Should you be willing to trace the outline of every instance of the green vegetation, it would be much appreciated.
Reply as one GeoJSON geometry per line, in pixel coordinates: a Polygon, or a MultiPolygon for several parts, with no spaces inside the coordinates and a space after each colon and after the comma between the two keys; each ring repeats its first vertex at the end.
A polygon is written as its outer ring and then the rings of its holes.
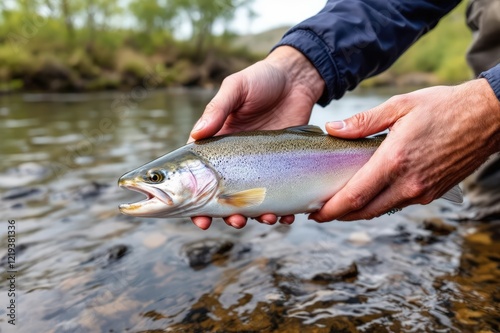
{"type": "MultiPolygon", "coordinates": [[[[246,11],[250,16],[254,15],[250,8],[251,0],[123,0],[5,0],[0,2],[0,91],[32,90],[49,91],[73,91],[115,89],[129,89],[142,84],[149,78],[153,77],[154,87],[173,86],[209,86],[220,83],[224,77],[251,64],[263,56],[279,39],[286,29],[280,28],[254,36],[237,36],[226,29],[222,35],[213,34],[215,25],[227,27],[238,10],[246,11]]],[[[465,53],[472,37],[465,23],[465,1],[441,22],[434,30],[422,38],[399,60],[386,73],[363,82],[365,86],[400,84],[455,83],[471,78],[471,73],[465,62],[465,53]]]]}
{"type": "Polygon", "coordinates": [[[209,85],[220,82],[224,77],[257,60],[256,56],[242,49],[231,46],[234,35],[229,32],[216,36],[213,31],[216,24],[227,26],[232,20],[237,9],[247,10],[250,16],[249,0],[134,0],[127,1],[109,0],[9,0],[0,2],[0,91],[27,90],[60,91],[72,91],[131,88],[144,83],[147,78],[154,77],[154,87],[177,85],[209,85]],[[191,31],[189,38],[181,39],[173,38],[182,29],[191,31]]]}
{"type": "Polygon", "coordinates": [[[467,65],[465,55],[472,38],[471,33],[466,24],[465,19],[465,11],[467,3],[464,1],[448,15],[440,21],[436,28],[432,30],[418,41],[385,73],[373,78],[366,80],[363,85],[368,86],[389,84],[388,83],[405,85],[412,84],[449,84],[458,83],[472,78],[472,72],[467,65]]]}

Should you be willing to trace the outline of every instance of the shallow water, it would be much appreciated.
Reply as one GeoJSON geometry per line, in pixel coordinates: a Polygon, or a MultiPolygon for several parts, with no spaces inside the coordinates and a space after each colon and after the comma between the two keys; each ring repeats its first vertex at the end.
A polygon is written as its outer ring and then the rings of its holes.
{"type": "MultiPolygon", "coordinates": [[[[232,229],[219,220],[207,231],[198,230],[188,219],[151,219],[127,217],[118,213],[117,204],[133,200],[137,195],[117,188],[116,182],[120,175],[183,144],[191,127],[214,92],[201,90],[173,90],[166,92],[147,92],[138,90],[123,94],[40,95],[32,94],[0,98],[0,197],[0,250],[2,277],[0,284],[0,332],[330,332],[500,332],[500,221],[459,223],[445,218],[448,211],[459,209],[439,200],[427,206],[410,207],[399,213],[367,222],[315,224],[300,215],[292,226],[267,226],[253,222],[241,230],[232,229]],[[8,323],[9,259],[7,255],[9,220],[15,220],[15,283],[16,327],[8,323]]],[[[317,108],[310,123],[321,125],[328,120],[339,119],[380,103],[388,95],[374,91],[349,95],[325,109],[317,108]]]]}

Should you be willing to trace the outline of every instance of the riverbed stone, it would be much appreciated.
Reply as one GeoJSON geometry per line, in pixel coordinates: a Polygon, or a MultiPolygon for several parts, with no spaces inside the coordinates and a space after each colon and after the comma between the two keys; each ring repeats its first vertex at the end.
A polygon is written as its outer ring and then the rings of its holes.
{"type": "Polygon", "coordinates": [[[223,239],[205,239],[197,241],[191,243],[185,244],[182,250],[183,254],[186,258],[189,264],[189,266],[195,269],[202,269],[216,261],[225,257],[227,257],[228,252],[232,249],[234,245],[231,241],[223,239]]]}

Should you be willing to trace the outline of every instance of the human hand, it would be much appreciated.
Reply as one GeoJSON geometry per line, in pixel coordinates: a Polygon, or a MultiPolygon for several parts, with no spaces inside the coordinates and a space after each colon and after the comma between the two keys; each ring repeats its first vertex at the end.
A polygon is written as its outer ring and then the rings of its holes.
{"type": "MultiPolygon", "coordinates": [[[[273,51],[266,59],[226,78],[223,82],[219,91],[207,106],[203,114],[192,130],[189,142],[213,136],[243,131],[256,130],[270,130],[307,124],[314,104],[320,98],[324,88],[324,82],[312,64],[298,51],[292,47],[282,46],[273,51]]],[[[240,229],[246,225],[247,218],[241,215],[234,215],[224,219],[227,224],[240,229]]],[[[193,222],[202,229],[207,229],[211,223],[211,217],[192,217],[193,222]]],[[[276,223],[278,218],[273,214],[265,214],[256,219],[260,222],[270,224],[276,223]]],[[[294,219],[293,215],[281,217],[280,222],[288,224],[292,223],[294,219]]]]}
{"type": "Polygon", "coordinates": [[[344,138],[358,138],[367,136],[389,128],[389,134],[368,162],[352,177],[350,181],[317,212],[310,215],[310,219],[320,222],[330,221],[334,219],[348,221],[377,217],[394,208],[401,208],[413,204],[427,204],[441,196],[480,166],[491,154],[500,151],[500,104],[486,79],[478,79],[460,85],[451,87],[445,86],[433,87],[394,97],[379,106],[356,115],[342,122],[328,123],[326,127],[329,134],[344,138]]]}

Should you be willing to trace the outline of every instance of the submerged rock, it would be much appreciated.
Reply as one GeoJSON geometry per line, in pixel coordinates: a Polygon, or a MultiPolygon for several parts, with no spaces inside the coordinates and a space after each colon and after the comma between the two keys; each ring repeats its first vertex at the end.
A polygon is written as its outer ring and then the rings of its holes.
{"type": "Polygon", "coordinates": [[[276,261],[278,269],[277,273],[282,276],[287,277],[291,277],[297,280],[318,283],[330,283],[344,281],[350,281],[358,276],[358,269],[357,265],[354,261],[342,258],[332,253],[325,252],[323,253],[314,253],[296,254],[292,256],[283,258],[278,258],[276,261]]]}
{"type": "Polygon", "coordinates": [[[81,264],[87,264],[93,262],[100,264],[105,267],[118,261],[126,255],[131,252],[128,246],[123,244],[117,244],[103,251],[93,254],[89,259],[81,264]]]}
{"type": "Polygon", "coordinates": [[[107,188],[111,185],[107,184],[103,184],[94,181],[89,184],[83,187],[78,190],[75,196],[84,200],[92,198],[97,196],[101,194],[105,188],[106,189],[107,188]]]}
{"type": "Polygon", "coordinates": [[[222,239],[205,239],[184,245],[182,251],[186,257],[190,266],[195,269],[200,269],[204,268],[214,262],[221,259],[225,258],[234,245],[231,241],[222,239]]]}
{"type": "Polygon", "coordinates": [[[318,282],[329,283],[333,282],[344,281],[356,278],[358,275],[358,269],[356,263],[353,263],[346,267],[340,267],[339,269],[332,271],[319,273],[312,277],[311,281],[318,282]]]}
{"type": "Polygon", "coordinates": [[[443,235],[448,235],[455,231],[456,227],[452,225],[445,223],[442,219],[438,218],[430,218],[432,219],[428,219],[423,222],[424,229],[427,230],[431,231],[434,235],[445,236],[443,235]]]}

